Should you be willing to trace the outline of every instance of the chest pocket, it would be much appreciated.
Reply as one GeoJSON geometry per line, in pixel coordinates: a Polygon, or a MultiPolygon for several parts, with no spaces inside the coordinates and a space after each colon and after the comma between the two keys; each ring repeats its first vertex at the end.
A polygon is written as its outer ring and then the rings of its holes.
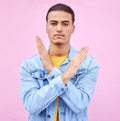
{"type": "Polygon", "coordinates": [[[76,73],[74,77],[70,79],[72,80],[71,81],[74,85],[78,83],[76,82],[79,81],[84,77],[87,72],[87,69],[79,69],[76,73]]]}
{"type": "Polygon", "coordinates": [[[32,73],[32,77],[38,81],[40,87],[42,87],[47,84],[48,84],[48,81],[47,81],[45,72],[42,70],[37,70],[33,72],[32,73]]]}

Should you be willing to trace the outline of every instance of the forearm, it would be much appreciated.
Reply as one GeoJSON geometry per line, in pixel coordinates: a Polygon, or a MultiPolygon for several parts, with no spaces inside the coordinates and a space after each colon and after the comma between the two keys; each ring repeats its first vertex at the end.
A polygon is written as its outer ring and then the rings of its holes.
{"type": "Polygon", "coordinates": [[[72,110],[77,113],[81,111],[81,109],[82,109],[88,106],[89,103],[91,99],[93,93],[94,93],[96,82],[98,71],[98,67],[96,67],[94,68],[89,71],[84,75],[80,75],[75,82],[73,83],[70,81],[69,80],[67,84],[67,88],[65,92],[65,93],[62,94],[61,97],[71,110],[72,110]],[[83,76],[82,79],[80,76],[83,76]]]}
{"type": "Polygon", "coordinates": [[[82,110],[80,109],[84,109],[89,104],[90,100],[89,94],[86,94],[88,93],[83,91],[83,90],[78,89],[70,82],[68,82],[67,86],[67,90],[64,92],[66,93],[64,93],[60,96],[64,101],[66,104],[73,112],[78,113],[82,110]]]}
{"type": "Polygon", "coordinates": [[[56,98],[58,96],[62,94],[66,87],[61,78],[61,75],[60,77],[61,72],[56,68],[53,69],[52,72],[47,75],[46,76],[46,80],[43,74],[43,77],[40,76],[41,74],[40,70],[35,72],[31,73],[30,74],[28,66],[25,64],[23,64],[20,70],[20,81],[21,79],[20,86],[20,91],[23,102],[23,103],[25,107],[30,113],[34,114],[39,113],[49,106],[56,98]],[[47,81],[47,84],[45,84],[44,79],[47,81]]]}
{"type": "Polygon", "coordinates": [[[28,92],[24,87],[21,87],[21,93],[23,100],[24,105],[29,112],[33,114],[39,113],[48,107],[57,97],[63,93],[63,89],[65,89],[65,86],[63,82],[61,82],[61,80],[60,76],[56,77],[55,79],[51,80],[51,82],[45,86],[44,86],[39,89],[36,88],[32,89],[34,88],[29,88],[28,92]]]}

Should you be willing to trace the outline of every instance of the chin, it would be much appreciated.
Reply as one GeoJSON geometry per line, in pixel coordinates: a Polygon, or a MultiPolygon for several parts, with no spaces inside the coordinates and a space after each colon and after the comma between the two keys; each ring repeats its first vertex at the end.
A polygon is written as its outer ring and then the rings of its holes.
{"type": "Polygon", "coordinates": [[[63,40],[59,39],[58,39],[53,42],[53,43],[57,45],[61,45],[65,43],[63,40]]]}
{"type": "Polygon", "coordinates": [[[53,44],[58,45],[64,45],[64,43],[60,42],[56,42],[53,44]]]}

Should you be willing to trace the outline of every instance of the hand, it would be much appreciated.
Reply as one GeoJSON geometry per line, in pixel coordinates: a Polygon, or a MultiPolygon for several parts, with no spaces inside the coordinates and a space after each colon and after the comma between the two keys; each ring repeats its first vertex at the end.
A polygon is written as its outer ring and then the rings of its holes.
{"type": "Polygon", "coordinates": [[[78,69],[81,64],[85,58],[87,54],[88,50],[88,47],[84,47],[76,54],[75,54],[68,65],[67,69],[65,71],[62,75],[62,78],[65,84],[66,84],[68,80],[74,76],[78,69]]]}
{"type": "Polygon", "coordinates": [[[42,63],[44,67],[47,71],[49,74],[51,72],[54,67],[51,61],[48,53],[45,47],[44,46],[44,45],[41,39],[37,36],[36,37],[37,47],[39,52],[42,63]]]}

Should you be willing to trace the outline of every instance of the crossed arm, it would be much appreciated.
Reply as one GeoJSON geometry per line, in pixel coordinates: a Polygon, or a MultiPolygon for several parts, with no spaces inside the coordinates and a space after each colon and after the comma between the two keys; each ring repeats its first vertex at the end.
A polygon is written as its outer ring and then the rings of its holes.
{"type": "MultiPolygon", "coordinates": [[[[61,75],[63,82],[66,84],[68,81],[69,80],[73,77],[78,69],[78,68],[85,58],[87,54],[88,50],[88,47],[84,47],[74,56],[73,57],[71,60],[71,61],[68,66],[66,70],[61,75]]],[[[51,72],[54,67],[54,66],[51,61],[49,57],[48,53],[43,44],[41,39],[37,36],[36,38],[37,46],[39,53],[40,54],[43,65],[48,72],[49,73],[51,72]]]]}
{"type": "MultiPolygon", "coordinates": [[[[57,95],[58,95],[63,99],[70,109],[77,113],[78,111],[79,113],[80,109],[86,107],[90,100],[90,98],[94,90],[95,83],[97,75],[98,70],[97,66],[95,66],[91,67],[90,71],[80,82],[78,78],[78,82],[76,86],[71,83],[73,82],[69,81],[75,74],[78,69],[78,68],[85,58],[87,54],[88,49],[87,47],[83,47],[76,55],[74,55],[69,64],[66,70],[62,73],[61,72],[59,73],[60,75],[51,80],[49,84],[39,89],[37,80],[34,80],[26,69],[25,70],[26,66],[25,64],[25,69],[23,64],[21,71],[21,93],[23,100],[24,105],[27,109],[30,112],[34,114],[38,113],[42,111],[46,108],[47,108],[50,103],[56,99],[57,95]],[[67,84],[67,91],[65,92],[60,92],[60,89],[65,88],[65,84],[67,84]],[[56,85],[57,87],[54,86],[56,85]],[[82,84],[82,88],[81,86],[82,84]]],[[[44,67],[48,72],[50,74],[48,75],[55,74],[54,72],[53,74],[55,68],[50,59],[48,53],[39,37],[36,37],[37,45],[41,60],[44,67]]]]}

